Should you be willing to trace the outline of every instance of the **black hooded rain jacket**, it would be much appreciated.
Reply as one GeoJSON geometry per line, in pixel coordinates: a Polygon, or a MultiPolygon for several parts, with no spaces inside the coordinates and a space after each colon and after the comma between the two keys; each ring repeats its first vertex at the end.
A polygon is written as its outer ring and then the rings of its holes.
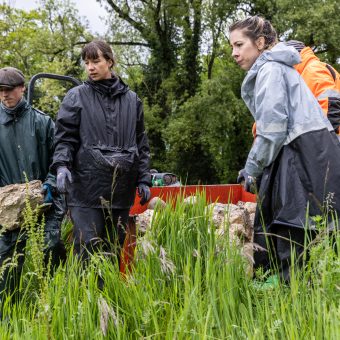
{"type": "Polygon", "coordinates": [[[50,171],[54,174],[59,166],[67,166],[71,172],[73,181],[68,190],[67,200],[68,206],[88,207],[95,208],[110,207],[114,209],[129,209],[133,204],[137,185],[141,182],[151,186],[151,177],[149,171],[149,162],[150,156],[148,142],[144,126],[144,117],[142,103],[135,93],[128,88],[121,79],[114,76],[110,79],[96,82],[89,80],[83,84],[70,90],[63,101],[56,122],[55,151],[50,171]]]}

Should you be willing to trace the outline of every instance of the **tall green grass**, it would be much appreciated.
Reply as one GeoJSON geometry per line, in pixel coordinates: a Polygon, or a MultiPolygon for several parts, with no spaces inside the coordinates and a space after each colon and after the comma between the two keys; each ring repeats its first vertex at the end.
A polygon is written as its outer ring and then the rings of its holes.
{"type": "Polygon", "coordinates": [[[229,244],[228,236],[219,237],[215,235],[211,217],[206,212],[205,198],[201,195],[196,204],[186,206],[181,198],[174,207],[168,206],[157,210],[151,227],[138,241],[134,271],[125,278],[119,274],[117,261],[98,255],[94,255],[85,271],[70,250],[66,264],[58,268],[53,275],[49,275],[39,257],[44,255],[39,251],[41,234],[38,230],[30,234],[30,243],[36,250],[27,252],[24,273],[22,277],[18,301],[9,296],[5,300],[3,319],[0,324],[0,339],[211,339],[340,339],[340,257],[338,251],[340,244],[340,232],[324,233],[310,248],[310,258],[303,270],[293,270],[290,286],[282,284],[267,288],[245,275],[246,262],[237,249],[229,244]],[[104,290],[99,290],[97,286],[98,274],[104,279],[104,290]]]}

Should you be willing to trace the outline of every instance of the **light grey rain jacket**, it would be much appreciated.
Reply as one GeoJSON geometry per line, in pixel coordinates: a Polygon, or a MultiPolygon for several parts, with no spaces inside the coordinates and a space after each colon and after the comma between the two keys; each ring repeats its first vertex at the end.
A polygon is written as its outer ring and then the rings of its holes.
{"type": "Polygon", "coordinates": [[[247,74],[243,82],[241,92],[242,97],[253,116],[256,123],[256,137],[247,159],[245,169],[251,176],[257,177],[262,174],[264,168],[268,166],[274,161],[283,145],[288,144],[302,134],[326,128],[330,131],[334,130],[328,120],[324,117],[323,112],[318,102],[299,74],[292,66],[301,62],[299,54],[294,48],[279,43],[272,48],[262,53],[257,59],[247,74]]]}

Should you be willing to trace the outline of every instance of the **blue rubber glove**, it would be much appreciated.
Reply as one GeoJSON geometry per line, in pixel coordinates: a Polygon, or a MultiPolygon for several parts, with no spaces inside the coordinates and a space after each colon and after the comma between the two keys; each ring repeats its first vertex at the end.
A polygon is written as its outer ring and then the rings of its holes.
{"type": "Polygon", "coordinates": [[[46,183],[47,184],[43,184],[42,189],[41,191],[44,196],[44,203],[50,204],[48,203],[53,203],[53,198],[52,189],[51,185],[46,183]]]}
{"type": "Polygon", "coordinates": [[[256,183],[256,178],[248,174],[245,169],[243,169],[239,171],[239,174],[237,178],[237,182],[238,184],[243,183],[243,184],[245,191],[255,194],[257,190],[256,183]]]}
{"type": "Polygon", "coordinates": [[[62,166],[57,168],[57,189],[59,193],[66,194],[68,190],[68,186],[73,182],[71,173],[66,166],[62,166]]]}
{"type": "Polygon", "coordinates": [[[143,183],[140,183],[138,186],[138,196],[141,197],[140,204],[143,205],[147,203],[147,201],[149,201],[151,197],[151,194],[149,186],[143,183]]]}

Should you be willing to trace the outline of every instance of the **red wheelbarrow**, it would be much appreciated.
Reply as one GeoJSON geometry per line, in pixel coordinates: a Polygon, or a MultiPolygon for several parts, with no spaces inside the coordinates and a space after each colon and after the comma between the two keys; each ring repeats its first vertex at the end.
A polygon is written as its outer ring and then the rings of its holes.
{"type": "MultiPolygon", "coordinates": [[[[204,192],[208,203],[214,202],[227,203],[231,203],[235,204],[240,201],[247,202],[256,202],[256,196],[245,191],[244,190],[242,185],[236,184],[223,184],[221,185],[199,185],[177,186],[171,186],[155,187],[151,188],[151,197],[158,197],[167,202],[173,200],[176,196],[180,195],[184,197],[195,195],[200,192],[204,192]]],[[[135,201],[130,211],[130,216],[126,232],[126,236],[121,253],[120,262],[120,272],[125,275],[131,269],[133,262],[136,244],[136,215],[143,213],[147,209],[147,205],[142,206],[138,203],[140,199],[137,194],[135,201]]]]}

